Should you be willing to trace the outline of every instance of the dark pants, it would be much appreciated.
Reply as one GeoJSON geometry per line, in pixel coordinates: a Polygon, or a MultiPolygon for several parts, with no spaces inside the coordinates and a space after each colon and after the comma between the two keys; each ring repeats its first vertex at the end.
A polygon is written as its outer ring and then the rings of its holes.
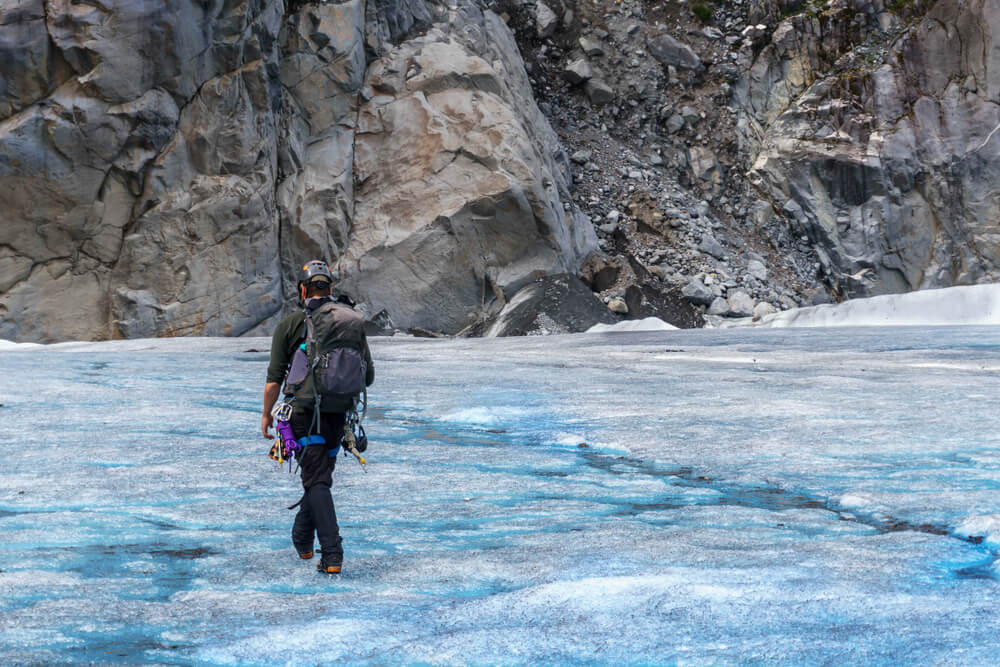
{"type": "MultiPolygon", "coordinates": [[[[292,542],[300,553],[312,552],[315,538],[318,538],[325,558],[341,563],[343,556],[342,542],[331,493],[332,475],[337,460],[328,454],[338,446],[342,438],[345,419],[344,413],[328,413],[322,412],[318,431],[326,440],[326,445],[311,445],[306,447],[298,460],[304,492],[303,498],[292,527],[292,542]]],[[[294,413],[289,423],[297,440],[309,434],[313,418],[312,412],[294,413]]]]}

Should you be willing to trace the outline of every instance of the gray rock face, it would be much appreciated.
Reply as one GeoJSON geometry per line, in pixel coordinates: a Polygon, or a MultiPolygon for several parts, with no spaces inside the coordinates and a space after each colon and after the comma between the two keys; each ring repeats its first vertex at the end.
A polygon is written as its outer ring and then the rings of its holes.
{"type": "MultiPolygon", "coordinates": [[[[8,48],[0,80],[13,82],[0,91],[0,108],[8,110],[0,129],[0,155],[17,157],[0,159],[1,200],[6,217],[0,236],[5,268],[0,292],[0,338],[41,340],[180,333],[240,334],[263,320],[280,305],[274,191],[276,163],[275,110],[279,107],[280,82],[265,60],[275,60],[281,16],[273,3],[251,2],[224,10],[189,1],[169,5],[123,1],[110,12],[95,6],[48,2],[45,7],[49,46],[24,51],[8,48]],[[40,84],[36,78],[47,71],[53,78],[40,84]]],[[[0,44],[37,33],[37,11],[28,11],[0,20],[0,44]]]]}
{"type": "Polygon", "coordinates": [[[107,7],[38,0],[0,7],[0,201],[6,218],[0,230],[0,338],[43,341],[166,335],[234,335],[265,331],[292,301],[297,266],[313,256],[331,260],[343,279],[343,287],[370,315],[383,314],[397,326],[455,332],[541,274],[574,271],[596,244],[595,232],[568,197],[569,165],[556,137],[536,107],[519,53],[504,22],[470,2],[460,2],[451,13],[434,10],[422,0],[296,4],[287,16],[285,3],[267,0],[221,5],[184,0],[168,3],[122,0],[107,7]]]}
{"type": "Polygon", "coordinates": [[[360,107],[354,145],[354,216],[348,243],[337,264],[344,277],[343,288],[371,312],[386,310],[396,325],[456,333],[479,318],[485,297],[501,292],[509,297],[540,274],[575,271],[597,243],[592,227],[578,211],[562,206],[568,199],[568,163],[553,132],[533,103],[528,82],[509,31],[497,16],[481,13],[480,41],[469,41],[436,27],[425,35],[405,42],[369,69],[366,85],[377,93],[360,107]]]}
{"type": "Polygon", "coordinates": [[[750,176],[758,190],[788,217],[794,235],[807,237],[817,248],[825,279],[844,296],[857,296],[998,280],[1000,276],[1000,238],[995,231],[1000,218],[995,203],[1000,195],[1000,62],[996,57],[1000,27],[1000,8],[991,4],[941,0],[908,28],[879,13],[877,4],[859,0],[820,23],[800,14],[781,22],[733,94],[744,111],[741,125],[745,145],[757,154],[750,176]],[[872,44],[885,43],[882,30],[904,30],[879,60],[841,75],[827,75],[836,59],[852,57],[854,46],[871,36],[872,44]]]}

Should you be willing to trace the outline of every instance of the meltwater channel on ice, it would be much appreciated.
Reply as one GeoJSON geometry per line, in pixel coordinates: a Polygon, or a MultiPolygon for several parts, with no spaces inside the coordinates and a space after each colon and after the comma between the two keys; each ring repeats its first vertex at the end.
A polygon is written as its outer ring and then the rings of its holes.
{"type": "Polygon", "coordinates": [[[0,356],[0,428],[6,444],[0,474],[0,659],[1,663],[313,664],[339,662],[390,664],[996,664],[1000,643],[1000,287],[980,285],[779,315],[765,325],[823,325],[819,328],[614,331],[562,336],[475,340],[373,339],[378,379],[370,394],[368,469],[339,458],[334,493],[346,554],[342,576],[321,575],[290,546],[291,504],[301,495],[295,476],[265,457],[270,444],[258,432],[268,339],[179,339],[3,346],[0,356]]]}

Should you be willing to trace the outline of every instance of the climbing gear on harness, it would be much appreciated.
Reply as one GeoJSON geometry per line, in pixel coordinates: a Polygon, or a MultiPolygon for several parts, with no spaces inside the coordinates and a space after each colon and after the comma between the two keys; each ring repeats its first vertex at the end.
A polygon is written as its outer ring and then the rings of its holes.
{"type": "Polygon", "coordinates": [[[295,439],[289,422],[285,421],[280,421],[275,424],[275,430],[278,435],[273,444],[268,454],[269,458],[283,465],[285,461],[289,461],[289,470],[291,473],[291,461],[302,448],[302,444],[295,439]]]}
{"type": "Polygon", "coordinates": [[[292,413],[292,401],[284,400],[276,404],[271,413],[275,420],[275,429],[277,436],[267,456],[282,465],[285,461],[289,461],[289,472],[292,471],[291,461],[302,449],[302,443],[296,440],[289,421],[292,413]]]}
{"type": "Polygon", "coordinates": [[[346,416],[342,443],[345,453],[349,453],[357,459],[362,468],[363,472],[367,472],[366,467],[366,461],[361,455],[367,448],[367,437],[361,422],[364,416],[359,414],[356,409],[352,409],[346,416]]]}

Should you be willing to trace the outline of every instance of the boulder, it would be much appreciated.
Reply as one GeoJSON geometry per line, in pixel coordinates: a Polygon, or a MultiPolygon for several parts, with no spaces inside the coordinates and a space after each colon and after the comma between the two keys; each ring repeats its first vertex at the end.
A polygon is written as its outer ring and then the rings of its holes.
{"type": "Polygon", "coordinates": [[[734,291],[728,295],[728,316],[733,317],[749,317],[753,315],[754,307],[754,303],[752,297],[744,290],[740,289],[734,291]]]}
{"type": "Polygon", "coordinates": [[[596,105],[601,106],[614,100],[615,96],[614,89],[602,80],[597,78],[591,78],[585,82],[585,90],[590,101],[596,105]]]}
{"type": "Polygon", "coordinates": [[[675,39],[669,34],[663,33],[647,40],[647,50],[656,60],[665,65],[690,70],[699,70],[703,68],[702,60],[690,46],[675,39]]]}
{"type": "Polygon", "coordinates": [[[536,31],[538,38],[543,39],[552,35],[559,26],[559,20],[555,12],[547,5],[539,0],[535,5],[536,31]]]}
{"type": "Polygon", "coordinates": [[[760,302],[754,306],[752,314],[753,320],[757,321],[766,316],[777,312],[774,306],[768,302],[760,302]]]}
{"type": "Polygon", "coordinates": [[[589,57],[598,57],[603,56],[605,52],[603,46],[597,41],[585,36],[578,39],[578,43],[584,54],[589,57]]]}
{"type": "Polygon", "coordinates": [[[766,266],[760,260],[752,259],[748,261],[747,269],[747,273],[756,279],[762,282],[766,282],[767,280],[768,274],[766,266]]]}
{"type": "Polygon", "coordinates": [[[704,183],[712,187],[717,186],[721,183],[721,175],[718,160],[714,152],[703,146],[697,145],[689,148],[689,165],[695,177],[704,183]]]}
{"type": "Polygon", "coordinates": [[[717,316],[724,316],[728,314],[730,309],[727,299],[720,297],[715,297],[712,301],[707,312],[708,315],[717,316]]]}
{"type": "Polygon", "coordinates": [[[692,278],[682,290],[682,295],[692,303],[699,305],[709,306],[713,301],[715,296],[710,288],[697,278],[692,278]]]}
{"type": "Polygon", "coordinates": [[[568,63],[563,71],[564,76],[572,85],[577,85],[585,82],[593,77],[593,71],[588,61],[584,58],[579,58],[568,63]]]}
{"type": "Polygon", "coordinates": [[[629,313],[629,309],[625,301],[621,298],[615,297],[608,302],[607,306],[610,311],[614,313],[624,315],[629,313]]]}
{"type": "Polygon", "coordinates": [[[698,250],[719,260],[723,260],[726,256],[725,250],[719,242],[711,234],[705,234],[698,246],[698,250]]]}
{"type": "Polygon", "coordinates": [[[486,333],[488,337],[582,332],[599,323],[610,324],[618,321],[601,300],[577,277],[566,274],[548,276],[532,283],[519,290],[497,317],[486,333]]]}

